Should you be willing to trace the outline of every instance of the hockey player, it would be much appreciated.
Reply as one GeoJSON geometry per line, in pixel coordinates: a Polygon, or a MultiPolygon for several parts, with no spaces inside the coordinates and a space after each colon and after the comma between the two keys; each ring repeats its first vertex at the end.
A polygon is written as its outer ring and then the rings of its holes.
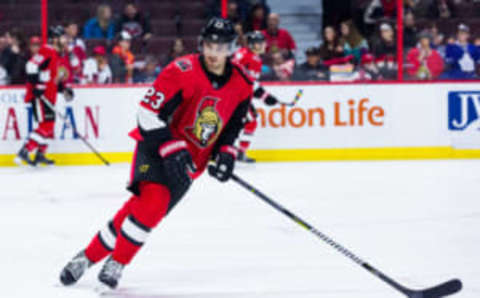
{"type": "Polygon", "coordinates": [[[243,121],[252,97],[252,83],[239,67],[231,62],[229,57],[233,48],[235,33],[231,21],[213,17],[202,30],[200,41],[201,53],[184,56],[176,59],[163,70],[141,101],[137,115],[138,127],[129,134],[138,141],[132,164],[131,177],[128,189],[134,194],[104,227],[93,238],[86,248],[76,255],[61,272],[60,279],[64,285],[71,285],[78,281],[87,268],[107,257],[98,277],[102,287],[113,288],[117,286],[123,270],[132,260],[145,242],[152,229],[164,218],[181,199],[191,186],[193,180],[205,170],[210,160],[214,160],[215,164],[208,167],[209,174],[223,182],[228,180],[233,170],[237,152],[233,144],[243,126],[243,121]]]}
{"type": "MultiPolygon", "coordinates": [[[[262,63],[261,55],[265,53],[266,44],[264,35],[259,31],[254,31],[247,34],[247,41],[248,47],[244,47],[237,50],[233,57],[233,61],[243,67],[251,80],[254,81],[254,97],[261,100],[268,105],[274,105],[278,103],[278,100],[264,89],[258,82],[261,73],[262,63]]],[[[249,108],[245,121],[244,128],[241,134],[238,146],[238,154],[237,158],[239,161],[251,163],[256,161],[254,159],[247,157],[246,152],[249,147],[255,131],[257,127],[257,114],[255,108],[252,103],[249,108]]]]}
{"type": "Polygon", "coordinates": [[[47,140],[54,138],[55,111],[43,101],[47,101],[53,106],[55,105],[58,91],[62,93],[67,101],[73,100],[73,90],[65,85],[64,81],[58,78],[59,51],[60,53],[66,45],[63,27],[58,26],[49,28],[49,43],[41,47],[38,53],[29,60],[26,65],[27,80],[25,102],[32,104],[34,117],[38,125],[36,129],[31,133],[15,159],[16,164],[26,163],[33,166],[40,164],[50,165],[55,162],[45,156],[48,145],[47,140]],[[35,158],[32,160],[29,154],[36,150],[35,158]]]}

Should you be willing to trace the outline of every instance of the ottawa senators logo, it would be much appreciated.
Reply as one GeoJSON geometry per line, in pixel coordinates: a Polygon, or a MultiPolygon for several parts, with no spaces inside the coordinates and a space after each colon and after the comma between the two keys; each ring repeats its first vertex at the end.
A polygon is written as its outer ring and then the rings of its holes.
{"type": "Polygon", "coordinates": [[[215,106],[219,99],[211,97],[204,97],[201,102],[198,109],[196,118],[193,127],[187,127],[186,130],[187,135],[197,146],[202,147],[207,147],[214,142],[222,128],[222,120],[216,111],[215,106]]]}

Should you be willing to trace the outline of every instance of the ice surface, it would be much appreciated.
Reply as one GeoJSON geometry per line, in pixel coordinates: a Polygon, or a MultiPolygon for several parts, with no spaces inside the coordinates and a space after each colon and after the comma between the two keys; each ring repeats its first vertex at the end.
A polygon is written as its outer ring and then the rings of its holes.
{"type": "MultiPolygon", "coordinates": [[[[273,163],[243,166],[238,169],[238,174],[336,240],[392,277],[411,287],[429,287],[457,276],[463,280],[466,288],[457,297],[480,298],[480,161],[404,161],[388,162],[273,163]]],[[[402,296],[249,193],[233,183],[221,184],[205,175],[195,183],[188,195],[154,232],[132,265],[127,268],[118,290],[107,297],[128,298],[314,298],[393,298],[402,296]]],[[[60,167],[36,169],[22,168],[0,168],[0,297],[59,297],[66,298],[99,297],[94,292],[99,266],[95,266],[76,286],[69,288],[60,287],[58,276],[63,265],[83,247],[130,195],[124,190],[129,171],[128,165],[114,165],[110,167],[60,167]]]]}

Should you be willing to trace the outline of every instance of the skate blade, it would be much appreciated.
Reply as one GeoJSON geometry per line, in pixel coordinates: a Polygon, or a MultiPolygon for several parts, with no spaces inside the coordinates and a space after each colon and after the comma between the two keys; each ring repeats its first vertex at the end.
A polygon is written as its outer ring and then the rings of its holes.
{"type": "Polygon", "coordinates": [[[18,165],[19,166],[23,166],[24,164],[22,159],[17,156],[17,157],[14,158],[14,163],[18,165]]]}
{"type": "Polygon", "coordinates": [[[44,163],[36,163],[35,166],[40,167],[52,167],[56,165],[54,163],[50,164],[44,163]]]}
{"type": "Polygon", "coordinates": [[[108,286],[104,284],[100,284],[95,287],[94,291],[101,296],[107,296],[113,293],[114,291],[114,289],[113,289],[108,286]]]}
{"type": "Polygon", "coordinates": [[[24,166],[28,166],[35,167],[35,165],[34,164],[30,164],[19,157],[18,156],[14,158],[14,163],[18,165],[19,166],[23,167],[24,166]]]}

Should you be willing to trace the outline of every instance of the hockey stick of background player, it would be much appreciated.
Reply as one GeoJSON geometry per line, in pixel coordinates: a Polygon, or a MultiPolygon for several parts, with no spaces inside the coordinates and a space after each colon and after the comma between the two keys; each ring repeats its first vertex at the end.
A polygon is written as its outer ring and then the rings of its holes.
{"type": "Polygon", "coordinates": [[[240,185],[254,194],[268,204],[294,221],[301,226],[315,235],[342,254],[350,259],[389,285],[410,298],[438,298],[453,294],[460,291],[462,287],[462,284],[460,280],[456,279],[451,280],[431,288],[420,290],[413,290],[405,287],[378,270],[332,239],[330,237],[319,231],[302,219],[255,188],[234,174],[232,174],[231,178],[240,185]]]}
{"type": "Polygon", "coordinates": [[[296,94],[293,101],[288,103],[287,102],[283,102],[279,101],[279,102],[281,105],[290,106],[295,106],[300,99],[302,98],[303,94],[303,89],[299,89],[296,94]]]}
{"type": "MultiPolygon", "coordinates": [[[[72,127],[75,135],[80,138],[83,142],[105,165],[109,166],[110,164],[82,135],[81,136],[73,125],[72,127]]],[[[60,112],[43,96],[39,98],[52,110],[66,123],[67,119],[65,115],[64,115],[60,112]]]]}

